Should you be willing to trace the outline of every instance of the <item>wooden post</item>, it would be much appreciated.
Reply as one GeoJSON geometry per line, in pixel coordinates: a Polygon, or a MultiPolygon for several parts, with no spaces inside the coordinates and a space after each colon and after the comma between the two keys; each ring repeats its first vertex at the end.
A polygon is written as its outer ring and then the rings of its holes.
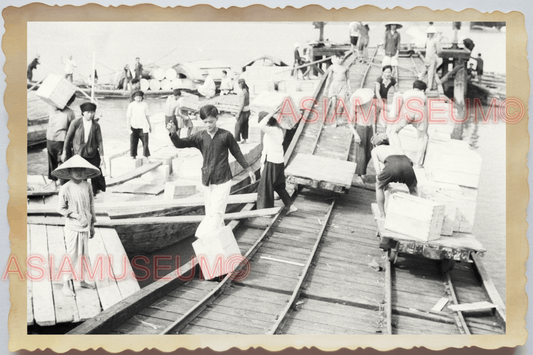
{"type": "Polygon", "coordinates": [[[325,22],[313,22],[313,26],[314,24],[315,28],[318,28],[320,32],[319,33],[319,42],[323,42],[324,40],[324,28],[325,22]]]}
{"type": "Polygon", "coordinates": [[[95,76],[95,52],[93,52],[92,72],[91,78],[92,76],[91,91],[91,102],[95,103],[94,96],[95,76]]]}
{"type": "MultiPolygon", "coordinates": [[[[457,108],[459,117],[463,117],[465,110],[465,100],[467,85],[467,77],[465,67],[464,69],[465,60],[459,57],[456,61],[456,65],[458,69],[455,75],[454,82],[454,99],[455,107],[457,108]]],[[[452,135],[452,139],[462,139],[463,127],[462,123],[456,123],[453,130],[452,135]]]]}

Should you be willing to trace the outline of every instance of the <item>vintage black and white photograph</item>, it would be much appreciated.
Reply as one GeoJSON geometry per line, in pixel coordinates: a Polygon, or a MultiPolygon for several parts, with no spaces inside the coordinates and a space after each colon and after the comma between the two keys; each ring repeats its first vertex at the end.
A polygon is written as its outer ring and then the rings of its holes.
{"type": "Polygon", "coordinates": [[[42,22],[27,22],[27,334],[126,335],[506,335],[506,150],[506,52],[506,22],[426,21],[170,22],[42,22]]]}

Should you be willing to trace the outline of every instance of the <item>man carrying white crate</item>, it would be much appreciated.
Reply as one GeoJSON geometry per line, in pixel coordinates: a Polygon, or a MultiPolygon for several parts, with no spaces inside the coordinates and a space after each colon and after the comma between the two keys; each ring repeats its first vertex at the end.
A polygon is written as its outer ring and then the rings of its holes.
{"type": "Polygon", "coordinates": [[[395,96],[391,110],[394,114],[398,113],[396,121],[387,130],[390,140],[391,145],[398,149],[403,153],[399,136],[399,132],[406,126],[410,124],[416,128],[418,144],[417,151],[417,161],[414,162],[416,167],[422,167],[428,142],[428,130],[429,118],[426,104],[427,100],[425,93],[427,87],[426,83],[420,80],[413,81],[413,89],[406,91],[402,97],[402,102],[400,107],[396,107],[397,96],[395,96]]]}
{"type": "Polygon", "coordinates": [[[417,181],[412,162],[403,152],[401,148],[390,146],[387,135],[383,133],[375,135],[372,139],[372,144],[376,146],[371,153],[375,168],[376,174],[376,198],[380,213],[380,217],[385,218],[385,191],[389,184],[393,182],[405,183],[409,189],[410,194],[417,196],[417,181]]]}

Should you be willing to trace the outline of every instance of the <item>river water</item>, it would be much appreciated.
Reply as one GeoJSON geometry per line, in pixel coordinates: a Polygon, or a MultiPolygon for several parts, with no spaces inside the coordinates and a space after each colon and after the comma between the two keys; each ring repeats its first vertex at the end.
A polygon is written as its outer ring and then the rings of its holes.
{"type": "MultiPolygon", "coordinates": [[[[214,59],[223,60],[236,69],[258,56],[266,54],[276,56],[292,66],[294,42],[304,43],[318,38],[318,30],[313,28],[311,23],[290,23],[286,22],[270,23],[247,22],[239,23],[202,23],[186,22],[164,23],[157,22],[143,23],[68,23],[28,23],[28,63],[32,60],[34,54],[39,53],[43,64],[34,73],[34,79],[39,80],[49,73],[62,73],[61,56],[73,55],[79,67],[74,79],[91,72],[92,52],[96,52],[96,60],[100,81],[105,82],[126,63],[132,65],[136,56],[140,56],[143,63],[155,62],[165,69],[179,62],[194,60],[214,59]]],[[[505,161],[505,124],[471,124],[465,137],[483,158],[479,187],[474,234],[488,250],[484,260],[500,294],[505,301],[506,220],[505,161]]],[[[506,40],[503,32],[470,31],[468,24],[464,22],[458,38],[470,37],[476,43],[474,54],[482,53],[486,72],[505,73],[506,40]]],[[[101,100],[97,115],[102,114],[101,124],[105,143],[121,141],[127,149],[129,136],[125,122],[127,100],[101,100]]],[[[46,150],[42,146],[28,150],[28,174],[47,174],[46,150]]],[[[325,28],[325,38],[333,42],[347,42],[348,23],[329,22],[325,28]]],[[[400,31],[403,43],[413,37],[408,34],[424,33],[427,23],[403,23],[404,27],[400,31]]],[[[370,46],[374,46],[382,40],[383,23],[370,23],[370,46]]],[[[190,239],[164,250],[165,254],[181,253],[190,254],[190,239]]],[[[165,101],[161,99],[147,99],[151,114],[162,112],[165,101]]],[[[448,41],[454,38],[451,23],[435,23],[448,41]]]]}

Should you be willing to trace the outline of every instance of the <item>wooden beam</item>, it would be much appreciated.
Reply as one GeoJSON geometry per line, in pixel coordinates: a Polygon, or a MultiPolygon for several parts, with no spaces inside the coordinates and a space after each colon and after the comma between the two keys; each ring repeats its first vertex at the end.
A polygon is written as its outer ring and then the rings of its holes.
{"type": "Polygon", "coordinates": [[[477,253],[472,253],[471,256],[474,262],[475,268],[479,274],[482,280],[483,286],[491,301],[491,302],[497,306],[496,311],[496,317],[498,321],[505,331],[506,327],[506,307],[493,282],[489,274],[485,268],[484,264],[480,257],[477,253]]]}
{"type": "Polygon", "coordinates": [[[385,276],[385,302],[386,324],[386,334],[392,335],[392,276],[391,274],[393,265],[391,261],[387,261],[386,265],[385,276]]]}
{"type": "MultiPolygon", "coordinates": [[[[129,218],[110,220],[97,221],[94,227],[110,227],[130,225],[131,226],[143,224],[164,224],[187,223],[199,223],[206,217],[202,215],[193,215],[191,216],[157,217],[133,218],[129,218]]],[[[272,207],[274,208],[263,209],[244,212],[228,213],[224,215],[224,220],[242,219],[274,215],[280,211],[281,207],[272,207]]],[[[28,217],[28,224],[35,225],[64,225],[64,218],[28,217]]]]}
{"type": "MultiPolygon", "coordinates": [[[[198,207],[203,206],[205,202],[203,197],[193,197],[189,198],[172,200],[158,200],[113,202],[103,203],[95,203],[95,211],[101,213],[107,212],[109,208],[118,209],[123,208],[127,210],[133,207],[164,208],[187,207],[198,207]]],[[[59,215],[56,206],[46,205],[30,205],[26,207],[28,215],[39,214],[54,214],[59,215]]],[[[239,204],[255,202],[257,199],[257,193],[251,193],[249,194],[244,194],[230,195],[228,199],[228,204],[239,204]]]]}
{"type": "Polygon", "coordinates": [[[27,193],[27,197],[37,197],[41,196],[45,197],[46,196],[50,196],[58,194],[59,190],[31,190],[33,191],[28,190],[27,193]]]}
{"type": "Polygon", "coordinates": [[[448,308],[454,311],[468,312],[475,311],[483,311],[492,310],[496,308],[496,305],[486,301],[481,301],[483,302],[466,303],[457,305],[449,305],[448,308]]]}
{"type": "Polygon", "coordinates": [[[127,181],[140,176],[162,165],[161,161],[146,164],[127,173],[115,178],[108,179],[105,186],[109,187],[126,182],[127,181]]]}
{"type": "MultiPolygon", "coordinates": [[[[467,335],[471,334],[465,320],[463,315],[460,310],[454,312],[454,316],[458,318],[456,318],[458,328],[462,331],[467,335]]],[[[459,305],[459,304],[453,285],[449,272],[446,272],[445,276],[446,284],[448,288],[452,301],[455,305],[459,305]]],[[[447,307],[450,308],[450,305],[447,307]]]]}

